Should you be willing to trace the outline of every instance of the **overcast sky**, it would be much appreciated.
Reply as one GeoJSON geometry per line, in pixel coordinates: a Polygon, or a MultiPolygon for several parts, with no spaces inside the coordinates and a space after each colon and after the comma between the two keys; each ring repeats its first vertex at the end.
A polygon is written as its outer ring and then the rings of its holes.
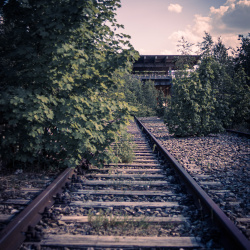
{"type": "Polygon", "coordinates": [[[139,53],[145,55],[178,54],[176,45],[182,36],[191,43],[201,42],[205,31],[212,35],[215,42],[220,37],[225,45],[234,47],[239,46],[238,35],[242,33],[245,37],[250,31],[250,0],[121,0],[122,7],[118,9],[116,18],[119,24],[123,24],[125,28],[122,32],[131,36],[130,42],[139,53]]]}

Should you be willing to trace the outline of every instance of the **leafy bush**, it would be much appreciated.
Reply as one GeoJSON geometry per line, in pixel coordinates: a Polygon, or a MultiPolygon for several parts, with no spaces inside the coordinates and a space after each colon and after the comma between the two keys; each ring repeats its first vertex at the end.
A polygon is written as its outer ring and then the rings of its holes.
{"type": "Polygon", "coordinates": [[[118,0],[91,1],[61,0],[42,1],[24,0],[9,0],[2,5],[3,23],[0,28],[0,65],[1,69],[0,78],[0,104],[1,124],[6,128],[2,131],[0,148],[2,155],[2,160],[7,164],[15,164],[22,163],[47,167],[51,165],[72,167],[80,164],[83,158],[94,164],[110,161],[109,145],[116,140],[119,131],[123,129],[128,122],[131,109],[128,104],[121,99],[117,89],[122,82],[121,78],[124,73],[132,67],[131,63],[137,54],[128,41],[129,37],[123,34],[115,34],[112,29],[121,27],[115,20],[115,11],[120,5],[118,0]]]}

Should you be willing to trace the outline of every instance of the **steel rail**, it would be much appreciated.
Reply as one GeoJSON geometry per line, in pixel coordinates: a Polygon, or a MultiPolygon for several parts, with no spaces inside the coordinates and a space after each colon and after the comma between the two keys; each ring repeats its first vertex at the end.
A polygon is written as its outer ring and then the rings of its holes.
{"type": "Polygon", "coordinates": [[[58,193],[62,192],[62,186],[66,183],[68,179],[73,173],[73,168],[67,168],[40,194],[19,214],[0,232],[0,250],[14,250],[18,249],[25,239],[25,233],[27,230],[28,226],[35,226],[39,221],[42,217],[43,212],[45,207],[50,207],[54,202],[52,197],[58,193]]]}
{"type": "Polygon", "coordinates": [[[196,195],[204,205],[207,210],[211,212],[211,216],[213,221],[217,222],[216,224],[221,228],[227,242],[225,242],[229,250],[230,249],[243,249],[250,250],[250,242],[233,223],[219,207],[208,195],[197,183],[180,164],[164,147],[146,127],[142,124],[136,116],[135,118],[136,122],[141,129],[142,127],[144,132],[148,135],[150,139],[157,147],[162,153],[172,164],[177,171],[188,186],[192,193],[196,195]]]}
{"type": "Polygon", "coordinates": [[[226,129],[227,132],[237,134],[239,136],[243,137],[250,138],[250,133],[247,133],[234,130],[230,129],[226,129]]]}

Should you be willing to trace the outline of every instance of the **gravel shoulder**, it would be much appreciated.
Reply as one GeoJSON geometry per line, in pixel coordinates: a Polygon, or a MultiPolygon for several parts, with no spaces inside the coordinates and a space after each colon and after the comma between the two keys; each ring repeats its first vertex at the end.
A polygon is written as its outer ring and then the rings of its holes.
{"type": "Polygon", "coordinates": [[[156,117],[149,117],[145,118],[139,118],[149,130],[179,162],[189,173],[203,188],[220,207],[227,214],[250,240],[250,152],[250,139],[242,137],[229,133],[213,134],[203,137],[196,137],[176,138],[170,135],[162,120],[156,117]],[[217,185],[212,186],[207,183],[212,181],[217,185]]]}

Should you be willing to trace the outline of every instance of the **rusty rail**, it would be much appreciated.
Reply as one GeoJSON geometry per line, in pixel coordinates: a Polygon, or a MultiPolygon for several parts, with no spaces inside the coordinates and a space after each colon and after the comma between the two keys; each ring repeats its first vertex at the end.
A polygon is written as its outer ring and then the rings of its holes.
{"type": "Polygon", "coordinates": [[[227,132],[237,134],[239,136],[243,137],[250,138],[250,133],[247,133],[234,130],[230,129],[226,129],[227,132]]]}
{"type": "Polygon", "coordinates": [[[0,249],[7,250],[15,250],[19,248],[22,243],[25,239],[25,233],[27,230],[28,226],[34,226],[38,223],[42,216],[45,207],[50,207],[54,202],[52,197],[58,193],[62,192],[62,189],[61,189],[68,179],[73,173],[73,168],[67,168],[64,172],[57,177],[50,185],[29,204],[23,211],[19,214],[1,231],[0,236],[0,249]]]}
{"type": "Polygon", "coordinates": [[[148,136],[152,144],[156,145],[159,151],[171,162],[175,169],[180,175],[183,181],[187,184],[188,188],[201,202],[205,207],[207,211],[210,211],[211,219],[222,229],[223,235],[225,239],[223,240],[226,245],[228,249],[245,249],[250,250],[250,242],[240,231],[226,215],[219,207],[207,194],[195,181],[179,163],[162,145],[154,136],[150,131],[148,131],[138,119],[139,118],[135,117],[136,122],[140,128],[143,128],[143,132],[148,136]]]}

